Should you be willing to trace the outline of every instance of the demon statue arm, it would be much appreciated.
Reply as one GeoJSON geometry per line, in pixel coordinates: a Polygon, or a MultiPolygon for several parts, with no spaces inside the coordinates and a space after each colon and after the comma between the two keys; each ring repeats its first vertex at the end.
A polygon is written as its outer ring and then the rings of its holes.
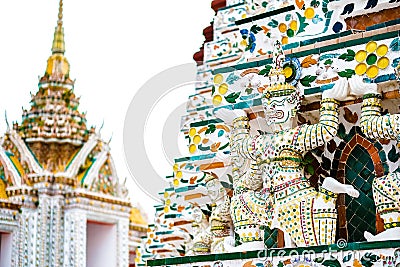
{"type": "Polygon", "coordinates": [[[307,124],[300,126],[297,138],[297,146],[303,151],[308,151],[320,146],[331,140],[336,135],[338,127],[338,110],[339,102],[333,98],[323,98],[321,102],[320,113],[320,119],[319,123],[308,125],[307,124]]]}
{"type": "Polygon", "coordinates": [[[381,95],[376,93],[370,93],[363,96],[362,112],[360,121],[362,130],[365,135],[369,138],[374,139],[383,139],[398,140],[400,133],[400,114],[386,115],[381,116],[381,95]]]}
{"type": "MultiPolygon", "coordinates": [[[[365,232],[365,238],[369,241],[389,240],[400,239],[400,172],[396,171],[383,176],[375,178],[372,185],[374,201],[376,206],[377,211],[380,215],[384,222],[385,231],[375,236],[368,232],[365,232]]],[[[363,90],[351,90],[352,95],[363,95],[360,124],[363,132],[368,138],[375,139],[399,140],[400,132],[400,114],[386,115],[381,115],[381,95],[378,93],[376,84],[369,84],[368,87],[364,87],[363,90]]]]}

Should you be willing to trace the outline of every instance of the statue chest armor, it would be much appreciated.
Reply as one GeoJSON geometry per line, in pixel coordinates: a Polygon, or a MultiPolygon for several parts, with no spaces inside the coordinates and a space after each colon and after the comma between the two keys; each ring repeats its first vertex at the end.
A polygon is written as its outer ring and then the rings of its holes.
{"type": "Polygon", "coordinates": [[[282,135],[276,136],[266,136],[261,140],[256,142],[255,146],[257,162],[259,166],[265,165],[275,167],[273,166],[278,166],[282,169],[288,169],[299,168],[303,159],[302,152],[298,150],[296,146],[292,144],[292,138],[288,138],[288,136],[282,135]]]}
{"type": "Polygon", "coordinates": [[[287,132],[279,134],[263,136],[262,142],[256,143],[256,152],[257,164],[263,171],[264,181],[270,181],[271,187],[279,186],[288,182],[299,179],[304,177],[302,166],[303,157],[302,153],[293,143],[294,135],[287,132]]]}

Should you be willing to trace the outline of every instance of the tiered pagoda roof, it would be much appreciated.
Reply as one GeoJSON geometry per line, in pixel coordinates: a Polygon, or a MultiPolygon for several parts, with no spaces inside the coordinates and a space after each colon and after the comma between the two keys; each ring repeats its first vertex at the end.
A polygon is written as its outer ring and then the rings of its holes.
{"type": "MultiPolygon", "coordinates": [[[[79,99],[74,92],[74,81],[70,77],[70,65],[65,55],[65,47],[63,23],[63,1],[60,0],[57,24],[55,29],[50,56],[47,61],[47,66],[43,76],[39,79],[38,90],[35,94],[31,94],[30,109],[23,111],[21,124],[16,123],[8,130],[0,141],[0,198],[9,198],[12,190],[14,196],[19,194],[17,189],[21,187],[31,187],[37,190],[44,190],[49,194],[56,194],[68,186],[81,193],[92,194],[97,198],[112,203],[123,202],[129,206],[128,193],[124,183],[120,182],[117,176],[113,160],[111,156],[109,144],[103,141],[99,133],[95,131],[94,127],[88,128],[84,113],[78,111],[79,99]],[[14,194],[16,189],[18,194],[14,194]]],[[[141,219],[135,224],[145,226],[145,220],[141,219]]],[[[137,217],[140,212],[136,208],[133,217],[137,217]]]]}
{"type": "Polygon", "coordinates": [[[47,61],[47,67],[44,75],[40,79],[38,92],[32,96],[31,103],[31,107],[29,111],[24,110],[21,125],[15,126],[24,140],[29,143],[37,142],[54,143],[67,143],[79,146],[87,140],[89,132],[87,128],[85,114],[78,111],[79,100],[73,92],[74,86],[74,81],[69,77],[70,67],[69,62],[64,55],[65,51],[64,33],[62,17],[62,1],[61,3],[58,16],[57,25],[55,29],[54,38],[51,50],[52,54],[47,61]]]}

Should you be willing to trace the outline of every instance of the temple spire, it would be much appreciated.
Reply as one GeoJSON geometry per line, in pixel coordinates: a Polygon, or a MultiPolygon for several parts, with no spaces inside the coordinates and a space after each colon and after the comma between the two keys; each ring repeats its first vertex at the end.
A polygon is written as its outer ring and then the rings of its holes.
{"type": "Polygon", "coordinates": [[[52,51],[53,54],[58,53],[64,54],[65,50],[64,33],[62,17],[63,19],[63,2],[64,1],[60,0],[59,5],[59,9],[57,25],[55,29],[54,37],[51,51],[52,51]]]}

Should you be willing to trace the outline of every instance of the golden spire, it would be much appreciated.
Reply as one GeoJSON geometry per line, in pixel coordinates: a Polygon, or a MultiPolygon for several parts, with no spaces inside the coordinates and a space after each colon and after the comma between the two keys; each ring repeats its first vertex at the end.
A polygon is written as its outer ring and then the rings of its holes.
{"type": "Polygon", "coordinates": [[[274,43],[273,56],[273,63],[274,67],[270,70],[269,74],[268,83],[267,87],[264,90],[264,95],[267,99],[273,96],[277,97],[282,96],[289,95],[296,91],[296,88],[291,84],[287,82],[284,75],[283,66],[285,60],[285,56],[280,42],[277,39],[274,43]]]}
{"type": "Polygon", "coordinates": [[[52,51],[53,54],[58,53],[64,54],[65,50],[64,33],[62,18],[63,18],[63,2],[64,1],[60,0],[59,5],[59,9],[57,25],[55,29],[54,37],[51,51],[52,51]]]}

